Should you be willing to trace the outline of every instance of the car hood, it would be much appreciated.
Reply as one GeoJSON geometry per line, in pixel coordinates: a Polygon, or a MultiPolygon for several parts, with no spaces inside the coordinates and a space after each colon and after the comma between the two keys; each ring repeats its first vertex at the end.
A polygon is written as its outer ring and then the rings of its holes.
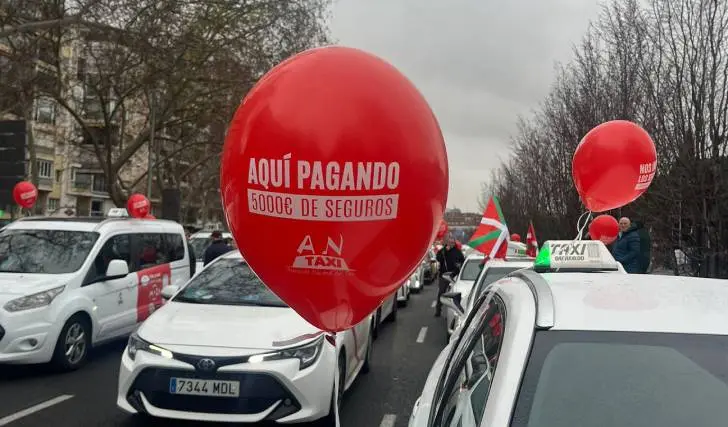
{"type": "Polygon", "coordinates": [[[151,343],[162,345],[211,347],[245,349],[261,349],[268,350],[292,345],[298,339],[321,331],[307,322],[292,309],[284,307],[234,306],[181,303],[172,301],[167,303],[145,321],[136,333],[143,339],[151,343]]]}
{"type": "Polygon", "coordinates": [[[74,274],[35,274],[13,273],[0,273],[0,299],[11,297],[12,298],[23,295],[28,295],[65,285],[71,278],[74,274]]]}

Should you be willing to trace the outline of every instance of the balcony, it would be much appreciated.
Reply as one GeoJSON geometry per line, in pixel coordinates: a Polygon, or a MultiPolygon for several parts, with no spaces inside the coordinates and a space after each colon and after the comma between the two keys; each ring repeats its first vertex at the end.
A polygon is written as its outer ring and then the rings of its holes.
{"type": "Polygon", "coordinates": [[[53,191],[53,187],[54,183],[52,178],[40,177],[39,176],[38,181],[39,189],[45,191],[53,191]]]}

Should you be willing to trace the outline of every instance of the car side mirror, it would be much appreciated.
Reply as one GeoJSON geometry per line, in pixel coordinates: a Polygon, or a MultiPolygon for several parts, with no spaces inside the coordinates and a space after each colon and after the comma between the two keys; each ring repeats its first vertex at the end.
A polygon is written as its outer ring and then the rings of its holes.
{"type": "Polygon", "coordinates": [[[459,316],[464,316],[465,311],[461,304],[462,296],[460,292],[449,292],[443,293],[440,297],[440,302],[445,306],[451,309],[456,312],[459,316]]]}
{"type": "Polygon", "coordinates": [[[166,300],[170,299],[179,291],[179,287],[175,285],[168,285],[162,289],[161,294],[162,298],[166,300]]]}
{"type": "Polygon", "coordinates": [[[123,260],[119,259],[114,259],[110,261],[105,274],[104,280],[111,280],[118,279],[126,277],[129,273],[129,268],[127,262],[123,260]]]}
{"type": "Polygon", "coordinates": [[[446,272],[441,275],[442,278],[450,283],[454,283],[455,281],[453,277],[453,273],[451,272],[446,272]]]}

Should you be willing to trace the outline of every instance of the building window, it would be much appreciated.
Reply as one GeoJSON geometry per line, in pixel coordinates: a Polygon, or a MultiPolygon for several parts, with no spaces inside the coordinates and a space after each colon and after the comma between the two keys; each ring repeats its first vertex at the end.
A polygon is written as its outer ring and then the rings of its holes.
{"type": "Polygon", "coordinates": [[[97,192],[105,192],[107,191],[106,187],[105,176],[102,174],[95,174],[93,180],[93,182],[92,191],[97,192]]]}
{"type": "Polygon", "coordinates": [[[63,178],[63,170],[56,170],[55,177],[56,183],[61,183],[63,178]]]}
{"type": "Polygon", "coordinates": [[[45,124],[54,125],[56,117],[56,105],[53,100],[48,98],[43,97],[36,100],[34,120],[41,124],[45,124]]]}
{"type": "Polygon", "coordinates": [[[47,203],[47,210],[50,214],[51,213],[55,211],[59,208],[59,199],[55,198],[48,198],[47,203]]]}
{"type": "Polygon", "coordinates": [[[89,173],[75,172],[73,182],[73,187],[78,189],[85,190],[90,190],[92,185],[92,179],[93,175],[89,173]]]}
{"type": "Polygon", "coordinates": [[[37,172],[39,178],[50,179],[53,177],[53,164],[51,161],[43,160],[37,160],[37,172]]]}

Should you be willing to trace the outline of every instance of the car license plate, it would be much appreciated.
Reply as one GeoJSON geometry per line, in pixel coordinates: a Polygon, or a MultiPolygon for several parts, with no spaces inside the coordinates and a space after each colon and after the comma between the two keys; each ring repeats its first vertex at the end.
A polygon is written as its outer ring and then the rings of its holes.
{"type": "Polygon", "coordinates": [[[169,389],[170,394],[185,395],[209,396],[220,397],[239,397],[239,381],[208,380],[185,378],[170,378],[169,389]]]}

